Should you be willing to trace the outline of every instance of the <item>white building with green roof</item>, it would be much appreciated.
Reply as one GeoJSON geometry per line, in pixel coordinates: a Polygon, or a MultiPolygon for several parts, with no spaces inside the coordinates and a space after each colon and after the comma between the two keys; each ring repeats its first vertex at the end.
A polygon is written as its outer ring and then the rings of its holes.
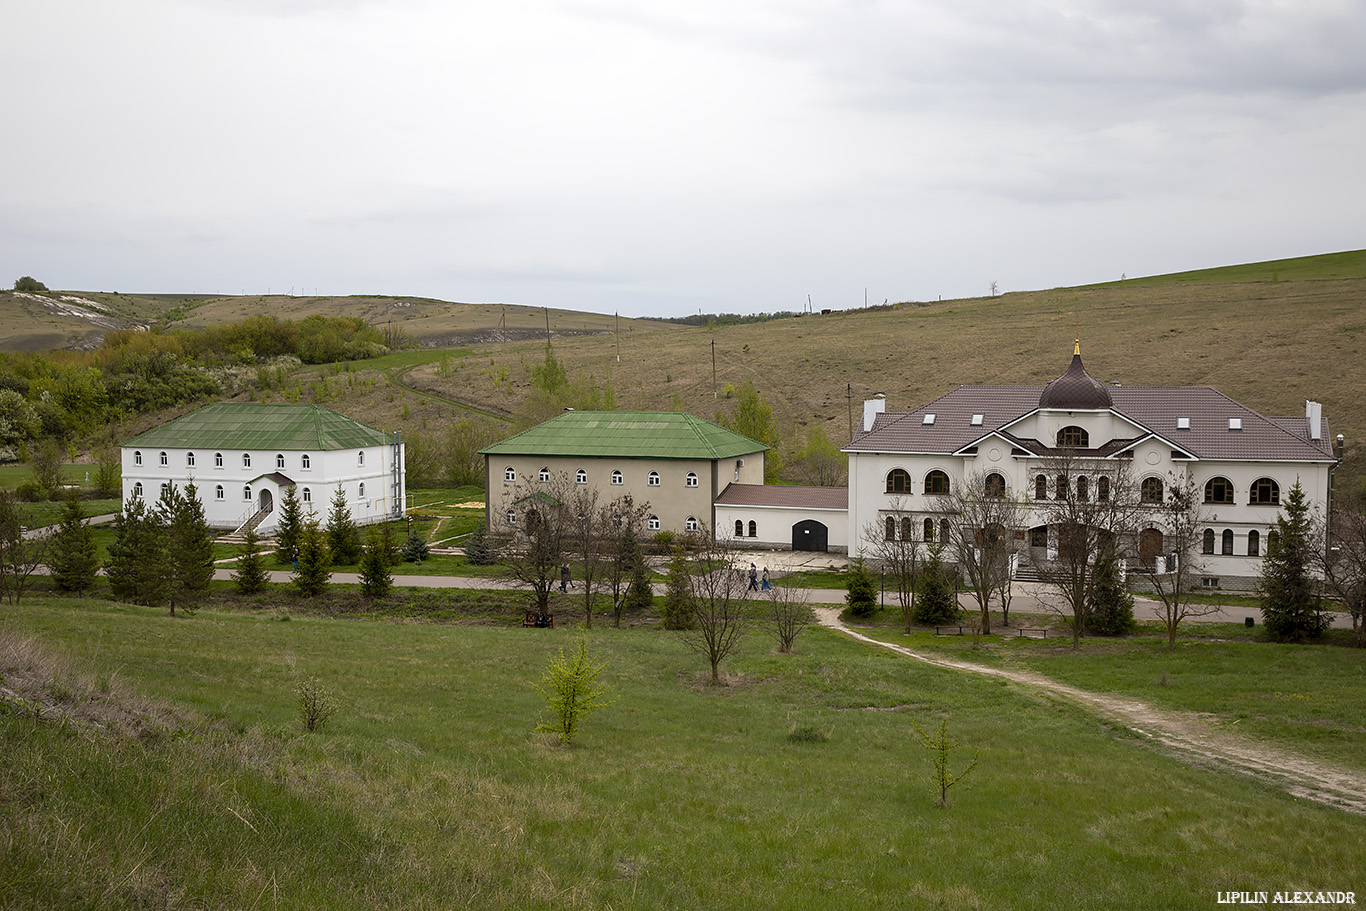
{"type": "Polygon", "coordinates": [[[714,500],[729,483],[763,484],[765,444],[683,412],[569,411],[481,451],[486,461],[486,518],[490,531],[506,534],[517,521],[516,501],[534,492],[538,486],[561,482],[595,486],[604,502],[629,493],[637,504],[649,503],[647,530],[691,531],[715,528],[714,500]]]}
{"type": "Polygon", "coordinates": [[[155,502],[163,486],[195,483],[210,527],[233,530],[254,519],[258,531],[268,534],[276,528],[280,498],[287,487],[296,486],[305,510],[325,515],[339,484],[344,491],[354,520],[361,525],[401,516],[405,500],[404,457],[402,440],[318,405],[220,403],[211,405],[128,440],[122,446],[123,501],[140,498],[155,502]]]}

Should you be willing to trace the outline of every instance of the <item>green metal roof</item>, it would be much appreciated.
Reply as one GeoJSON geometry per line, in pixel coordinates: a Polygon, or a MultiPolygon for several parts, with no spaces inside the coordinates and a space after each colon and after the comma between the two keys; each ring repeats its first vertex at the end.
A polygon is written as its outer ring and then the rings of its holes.
{"type": "Polygon", "coordinates": [[[123,446],[205,449],[324,451],[384,445],[392,441],[387,434],[318,405],[217,403],[206,407],[128,440],[123,446]]]}
{"type": "Polygon", "coordinates": [[[529,455],[710,460],[733,457],[768,450],[768,446],[687,413],[664,412],[570,411],[480,451],[487,455],[529,455]]]}

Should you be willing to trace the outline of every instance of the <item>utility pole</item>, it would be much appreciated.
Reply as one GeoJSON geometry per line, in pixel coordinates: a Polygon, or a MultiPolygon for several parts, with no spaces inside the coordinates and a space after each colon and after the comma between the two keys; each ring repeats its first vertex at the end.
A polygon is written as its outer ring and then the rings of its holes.
{"type": "Polygon", "coordinates": [[[620,344],[619,321],[619,310],[615,314],[616,347],[616,359],[619,364],[620,361],[620,344]]]}
{"type": "Polygon", "coordinates": [[[547,343],[549,345],[551,338],[551,334],[548,307],[543,309],[545,314],[546,323],[547,343]]]}
{"type": "Polygon", "coordinates": [[[716,366],[715,343],[714,338],[711,342],[713,377],[713,393],[714,401],[717,397],[716,378],[716,366]]]}
{"type": "Polygon", "coordinates": [[[852,385],[850,382],[847,386],[847,403],[848,411],[849,433],[849,439],[853,440],[852,401],[852,385]]]}

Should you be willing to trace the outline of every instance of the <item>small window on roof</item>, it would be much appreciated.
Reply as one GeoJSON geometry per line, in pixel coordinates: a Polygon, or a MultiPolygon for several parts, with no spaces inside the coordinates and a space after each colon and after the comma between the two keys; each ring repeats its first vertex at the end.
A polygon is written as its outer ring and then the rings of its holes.
{"type": "Polygon", "coordinates": [[[1228,429],[1231,431],[1238,431],[1242,430],[1242,419],[1237,417],[1228,419],[1228,429]]]}
{"type": "Polygon", "coordinates": [[[983,425],[984,419],[984,413],[973,413],[970,422],[972,426],[979,426],[983,425]]]}
{"type": "Polygon", "coordinates": [[[1177,417],[1177,430],[1190,430],[1190,418],[1185,416],[1177,417]]]}
{"type": "Polygon", "coordinates": [[[922,425],[932,425],[935,423],[936,415],[935,413],[926,413],[922,419],[922,425]]]}

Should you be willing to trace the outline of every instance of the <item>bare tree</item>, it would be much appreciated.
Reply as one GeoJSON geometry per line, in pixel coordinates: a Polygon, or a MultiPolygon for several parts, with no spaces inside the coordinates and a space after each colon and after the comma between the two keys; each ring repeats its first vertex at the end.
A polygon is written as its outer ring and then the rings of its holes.
{"type": "Polygon", "coordinates": [[[17,604],[21,599],[29,578],[46,560],[48,541],[32,532],[26,534],[14,504],[13,494],[7,490],[0,490],[0,594],[11,604],[17,604]]]}
{"type": "Polygon", "coordinates": [[[580,562],[580,579],[583,583],[585,627],[591,630],[593,614],[593,598],[595,586],[608,559],[607,548],[612,535],[612,515],[599,508],[597,488],[587,485],[576,485],[563,507],[557,511],[557,517],[566,522],[564,535],[568,549],[580,562]]]}
{"type": "Polygon", "coordinates": [[[637,507],[631,494],[625,494],[606,504],[601,511],[606,520],[604,529],[608,536],[606,543],[607,558],[603,566],[602,582],[611,599],[615,626],[619,627],[637,565],[643,558],[640,543],[640,533],[651,505],[647,502],[637,507]]]}
{"type": "Polygon", "coordinates": [[[1178,628],[1184,620],[1218,611],[1218,606],[1191,603],[1192,582],[1204,569],[1199,557],[1201,550],[1201,530],[1208,520],[1202,505],[1203,494],[1193,479],[1169,477],[1160,505],[1152,519],[1161,534],[1161,553],[1155,556],[1151,581],[1154,592],[1162,604],[1162,618],[1166,627],[1169,647],[1174,647],[1178,628]]]}
{"type": "Polygon", "coordinates": [[[1051,499],[1034,501],[1034,505],[1049,527],[1048,558],[1037,567],[1040,575],[1061,601],[1059,609],[1071,614],[1074,647],[1078,647],[1096,588],[1098,566],[1106,560],[1119,558],[1126,553],[1137,519],[1137,497],[1126,466],[1122,463],[1106,460],[1081,459],[1065,455],[1043,461],[1040,471],[1046,473],[1052,494],[1051,499]]]}
{"type": "Polygon", "coordinates": [[[814,613],[809,603],[810,593],[807,588],[773,585],[769,591],[768,618],[779,644],[779,652],[784,653],[791,653],[796,639],[804,627],[814,620],[814,613]]]}
{"type": "Polygon", "coordinates": [[[560,575],[560,568],[568,553],[566,496],[567,478],[552,478],[548,482],[521,486],[511,494],[513,539],[510,545],[501,550],[499,562],[509,580],[528,589],[533,596],[534,610],[539,614],[547,614],[550,594],[560,575]]]}
{"type": "Polygon", "coordinates": [[[1330,532],[1320,553],[1318,569],[1324,580],[1325,590],[1351,614],[1355,639],[1358,646],[1366,647],[1366,498],[1361,495],[1334,506],[1331,518],[1330,532]]]}
{"type": "Polygon", "coordinates": [[[906,632],[911,632],[914,612],[916,591],[919,574],[922,542],[917,538],[917,523],[908,513],[901,497],[895,497],[888,502],[887,513],[878,520],[865,526],[863,536],[869,555],[891,579],[896,590],[906,632]]]}
{"type": "Polygon", "coordinates": [[[700,539],[690,562],[693,621],[688,628],[679,631],[680,638],[690,648],[706,657],[710,664],[712,684],[719,684],[719,665],[734,649],[748,628],[753,615],[746,572],[734,563],[735,546],[730,539],[707,536],[700,539]]]}
{"type": "Polygon", "coordinates": [[[937,498],[939,511],[951,516],[947,545],[952,549],[954,558],[978,605],[980,622],[974,624],[974,633],[991,634],[989,607],[993,597],[1010,579],[1011,555],[1015,553],[1015,531],[1024,525],[1025,504],[1007,491],[1000,473],[976,473],[965,479],[956,491],[937,498]]]}

